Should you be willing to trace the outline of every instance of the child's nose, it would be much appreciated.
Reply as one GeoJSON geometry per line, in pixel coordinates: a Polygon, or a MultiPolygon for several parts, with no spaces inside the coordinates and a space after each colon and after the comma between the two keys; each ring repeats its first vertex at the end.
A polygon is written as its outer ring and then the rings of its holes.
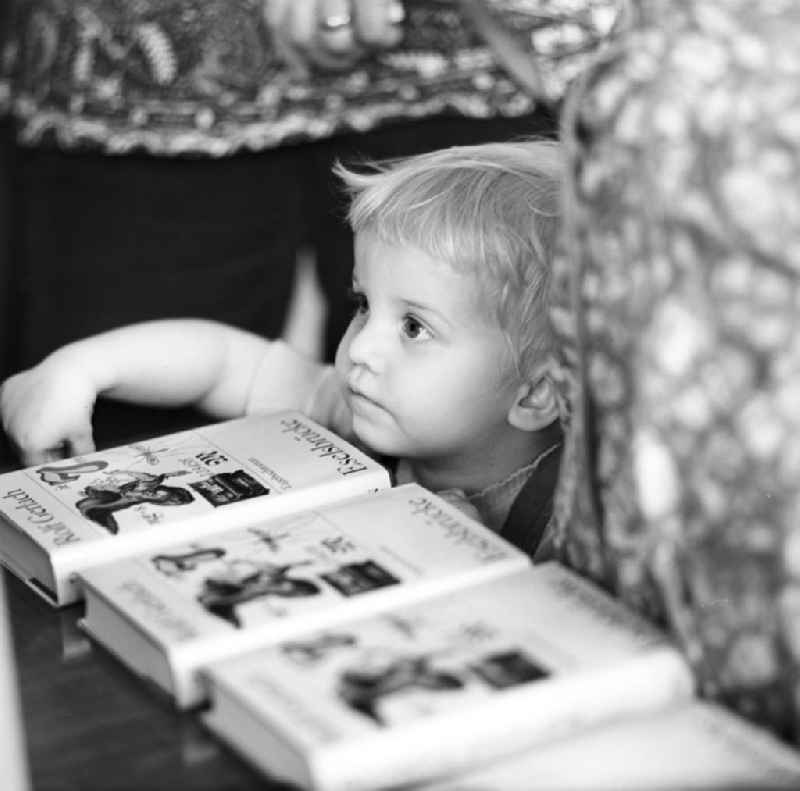
{"type": "Polygon", "coordinates": [[[361,365],[377,371],[380,367],[382,341],[381,332],[374,319],[370,318],[364,323],[352,337],[348,350],[349,358],[354,365],[361,365]]]}

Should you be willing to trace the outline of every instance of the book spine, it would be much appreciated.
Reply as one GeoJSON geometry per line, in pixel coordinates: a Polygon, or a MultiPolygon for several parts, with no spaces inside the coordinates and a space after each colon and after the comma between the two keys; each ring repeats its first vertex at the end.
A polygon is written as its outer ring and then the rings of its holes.
{"type": "Polygon", "coordinates": [[[566,735],[577,733],[595,724],[662,709],[671,704],[691,698],[694,689],[692,676],[684,659],[674,649],[664,648],[651,651],[603,670],[595,670],[533,684],[498,697],[472,710],[416,722],[411,727],[396,727],[369,736],[321,748],[309,761],[318,791],[369,791],[394,784],[420,782],[442,774],[460,771],[566,735]]]}
{"type": "Polygon", "coordinates": [[[50,558],[28,532],[17,527],[14,522],[6,519],[0,510],[0,562],[36,592],[52,605],[69,599],[69,586],[64,586],[66,590],[58,589],[54,571],[50,562],[50,558]]]}

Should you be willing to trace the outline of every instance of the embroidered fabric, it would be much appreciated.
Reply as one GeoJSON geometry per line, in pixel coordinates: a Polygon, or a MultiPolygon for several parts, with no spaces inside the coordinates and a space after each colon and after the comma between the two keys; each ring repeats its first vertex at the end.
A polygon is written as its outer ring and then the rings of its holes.
{"type": "MultiPolygon", "coordinates": [[[[7,42],[0,59],[0,111],[10,109],[17,120],[21,143],[36,144],[53,139],[64,148],[97,148],[116,154],[140,149],[153,154],[228,154],[241,150],[259,150],[292,142],[324,138],[340,132],[365,131],[387,121],[413,119],[449,112],[466,117],[521,116],[533,111],[537,101],[512,81],[487,44],[467,22],[456,0],[406,0],[403,43],[393,50],[373,54],[346,72],[314,72],[310,78],[296,73],[283,61],[262,15],[261,0],[74,0],[12,0],[7,42]]],[[[588,0],[577,5],[569,0],[487,0],[487,5],[524,50],[535,56],[545,98],[554,102],[612,28],[620,0],[588,0]]]]}

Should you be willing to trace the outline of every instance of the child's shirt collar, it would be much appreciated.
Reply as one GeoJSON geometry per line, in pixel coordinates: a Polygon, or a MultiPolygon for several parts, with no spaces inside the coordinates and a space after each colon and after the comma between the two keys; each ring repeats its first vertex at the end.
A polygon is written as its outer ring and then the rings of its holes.
{"type": "MultiPolygon", "coordinates": [[[[505,524],[512,506],[523,488],[542,462],[559,450],[561,442],[557,441],[536,456],[532,461],[517,469],[501,481],[494,483],[475,493],[468,495],[461,489],[450,489],[436,492],[471,517],[477,519],[494,531],[499,533],[505,524]]],[[[401,459],[396,462],[394,469],[394,481],[396,485],[412,482],[416,482],[409,464],[406,460],[401,459]]]]}

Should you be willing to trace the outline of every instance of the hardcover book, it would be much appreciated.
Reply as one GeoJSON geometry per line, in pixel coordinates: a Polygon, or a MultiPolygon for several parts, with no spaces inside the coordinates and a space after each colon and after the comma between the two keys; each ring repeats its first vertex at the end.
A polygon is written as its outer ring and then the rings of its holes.
{"type": "Polygon", "coordinates": [[[529,566],[528,557],[480,524],[417,484],[407,485],[211,536],[85,570],[78,575],[86,598],[84,629],[139,674],[153,680],[184,708],[203,702],[203,691],[196,672],[203,664],[311,629],[331,626],[340,621],[492,579],[529,566]]]}
{"type": "Polygon", "coordinates": [[[699,700],[662,711],[621,720],[543,745],[500,762],[426,786],[426,791],[688,791],[704,789],[726,789],[730,791],[769,791],[800,788],[800,753],[765,730],[755,726],[725,708],[699,700]]]}
{"type": "Polygon", "coordinates": [[[494,581],[370,617],[311,632],[207,666],[201,673],[209,689],[210,707],[202,716],[210,729],[266,774],[318,791],[368,791],[424,781],[520,751],[603,722],[665,707],[692,698],[694,685],[688,663],[666,636],[595,586],[554,562],[510,574],[494,581]]]}
{"type": "Polygon", "coordinates": [[[0,561],[54,605],[66,605],[80,598],[73,574],[92,565],[274,516],[390,487],[388,472],[359,450],[298,412],[282,412],[238,419],[0,475],[0,561]]]}

